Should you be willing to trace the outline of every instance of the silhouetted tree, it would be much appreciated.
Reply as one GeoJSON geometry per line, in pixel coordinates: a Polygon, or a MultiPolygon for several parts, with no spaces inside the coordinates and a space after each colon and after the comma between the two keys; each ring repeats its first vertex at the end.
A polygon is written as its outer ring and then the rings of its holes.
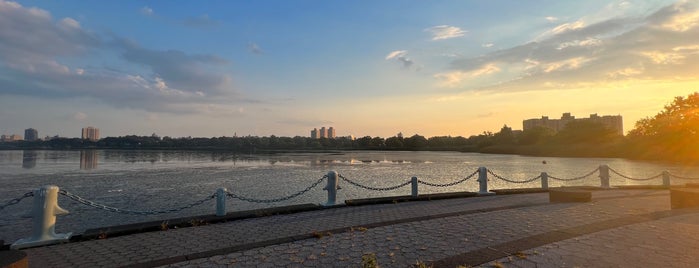
{"type": "Polygon", "coordinates": [[[554,131],[552,129],[541,126],[538,126],[533,128],[529,129],[523,131],[518,140],[518,143],[522,145],[531,145],[544,142],[550,139],[554,135],[554,131]]]}

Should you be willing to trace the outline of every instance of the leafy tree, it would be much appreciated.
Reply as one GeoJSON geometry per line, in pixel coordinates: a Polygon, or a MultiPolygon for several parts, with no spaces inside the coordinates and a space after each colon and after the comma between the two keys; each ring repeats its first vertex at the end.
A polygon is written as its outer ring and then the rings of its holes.
{"type": "Polygon", "coordinates": [[[403,138],[398,137],[394,136],[395,137],[390,137],[385,140],[386,147],[389,149],[403,149],[404,147],[404,145],[403,138]]]}
{"type": "Polygon", "coordinates": [[[533,128],[523,131],[518,140],[519,144],[524,145],[531,145],[540,143],[544,142],[548,140],[554,136],[554,131],[548,127],[538,126],[533,128]]]}
{"type": "Polygon", "coordinates": [[[646,148],[644,157],[651,157],[656,158],[660,157],[671,160],[681,160],[695,161],[699,160],[699,92],[696,92],[686,97],[676,97],[672,103],[665,106],[663,110],[655,116],[642,119],[637,122],[634,129],[629,132],[629,137],[633,146],[646,148]]]}
{"type": "Polygon", "coordinates": [[[615,131],[609,128],[601,122],[597,122],[590,120],[577,120],[568,123],[564,128],[555,135],[555,138],[561,143],[567,144],[584,143],[604,143],[616,141],[618,137],[615,131]]]}
{"type": "Polygon", "coordinates": [[[404,139],[405,148],[409,150],[418,150],[425,149],[427,146],[427,139],[423,136],[416,134],[412,136],[404,139]]]}
{"type": "Polygon", "coordinates": [[[516,143],[515,142],[515,136],[513,132],[511,127],[509,127],[506,125],[504,125],[499,132],[494,135],[494,142],[497,144],[507,145],[516,143]]]}

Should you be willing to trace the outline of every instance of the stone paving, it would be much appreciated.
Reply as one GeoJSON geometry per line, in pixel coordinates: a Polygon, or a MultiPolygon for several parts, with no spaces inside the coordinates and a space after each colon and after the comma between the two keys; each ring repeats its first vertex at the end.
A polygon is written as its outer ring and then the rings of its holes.
{"type": "MultiPolygon", "coordinates": [[[[419,263],[440,265],[445,260],[457,260],[471,252],[513,241],[522,241],[554,231],[593,225],[605,232],[638,226],[637,233],[649,228],[643,224],[659,225],[657,221],[676,223],[681,219],[691,222],[699,213],[693,211],[680,215],[658,219],[644,218],[640,216],[669,210],[669,195],[667,190],[594,191],[591,203],[548,203],[548,195],[544,193],[496,196],[338,208],[250,219],[196,227],[176,229],[36,248],[26,250],[31,267],[90,267],[149,266],[168,265],[174,267],[361,267],[363,261],[375,261],[382,267],[405,267],[419,263]],[[623,220],[629,217],[640,218],[641,223],[626,225],[623,220]],[[608,225],[609,222],[621,222],[621,227],[608,225]]],[[[518,250],[528,258],[519,261],[506,252],[476,264],[480,264],[502,258],[497,264],[526,265],[540,256],[557,256],[542,249],[528,247],[518,250]]],[[[540,259],[540,267],[559,266],[568,263],[560,261],[567,256],[540,259]]],[[[558,239],[547,243],[551,246],[571,240],[558,239]]],[[[699,242],[685,240],[687,244],[695,249],[699,242]]],[[[671,240],[650,240],[670,244],[671,240]]],[[[633,239],[625,238],[631,244],[638,244],[633,239]]],[[[594,232],[579,237],[598,235],[594,232]]],[[[466,261],[463,265],[475,265],[466,261]]],[[[563,244],[562,249],[572,244],[563,244]]]]}
{"type": "Polygon", "coordinates": [[[489,263],[483,266],[520,267],[699,267],[699,257],[695,256],[699,249],[699,244],[696,240],[699,236],[699,213],[676,216],[653,221],[640,223],[603,231],[557,242],[524,251],[489,263]]]}

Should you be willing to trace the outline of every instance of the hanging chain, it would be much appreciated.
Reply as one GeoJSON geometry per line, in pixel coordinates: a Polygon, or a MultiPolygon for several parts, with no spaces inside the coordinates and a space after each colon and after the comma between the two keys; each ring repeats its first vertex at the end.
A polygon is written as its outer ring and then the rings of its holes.
{"type": "Polygon", "coordinates": [[[17,204],[23,200],[24,198],[33,197],[34,195],[34,193],[32,192],[28,192],[18,198],[13,199],[0,206],[0,210],[2,210],[7,207],[10,206],[17,204]]]}
{"type": "Polygon", "coordinates": [[[507,179],[496,174],[489,169],[488,168],[487,172],[492,175],[496,178],[504,181],[512,183],[516,183],[520,184],[532,182],[537,180],[541,178],[541,175],[538,176],[528,180],[520,181],[516,181],[507,179]]]}
{"type": "Polygon", "coordinates": [[[634,178],[627,176],[624,175],[618,172],[610,167],[609,170],[618,175],[624,178],[629,180],[640,181],[647,181],[656,179],[662,176],[663,174],[661,173],[655,176],[654,176],[647,178],[642,179],[634,178]]]}
{"type": "Polygon", "coordinates": [[[366,186],[348,179],[343,176],[339,174],[338,173],[339,178],[340,178],[346,182],[357,187],[369,190],[378,191],[389,191],[398,189],[408,185],[411,184],[411,180],[404,183],[395,186],[382,188],[380,187],[376,187],[366,186]]]}
{"type": "Polygon", "coordinates": [[[253,203],[274,203],[288,200],[296,197],[306,193],[321,183],[325,179],[329,176],[325,175],[305,189],[291,195],[279,198],[273,199],[256,199],[242,196],[226,191],[226,195],[230,198],[236,199],[253,203]]]}
{"type": "Polygon", "coordinates": [[[592,175],[599,171],[599,168],[596,168],[596,169],[582,176],[577,177],[568,179],[564,179],[552,176],[553,175],[548,175],[548,178],[561,181],[570,181],[581,180],[587,178],[592,175]]]}
{"type": "Polygon", "coordinates": [[[125,214],[146,215],[152,215],[170,213],[177,212],[197,206],[198,206],[216,197],[215,193],[205,198],[181,207],[171,209],[163,210],[152,210],[142,211],[123,209],[109,206],[91,201],[71,193],[64,190],[59,190],[59,194],[63,195],[79,203],[95,208],[112,212],[125,214]]]}
{"type": "Polygon", "coordinates": [[[478,170],[476,170],[476,171],[469,175],[463,179],[451,183],[441,184],[430,183],[425,181],[419,180],[418,179],[418,183],[419,183],[430,186],[437,187],[450,187],[464,182],[474,177],[478,172],[478,170]]]}
{"type": "Polygon", "coordinates": [[[670,176],[678,179],[689,180],[699,180],[699,177],[687,177],[671,174],[669,174],[670,176]]]}

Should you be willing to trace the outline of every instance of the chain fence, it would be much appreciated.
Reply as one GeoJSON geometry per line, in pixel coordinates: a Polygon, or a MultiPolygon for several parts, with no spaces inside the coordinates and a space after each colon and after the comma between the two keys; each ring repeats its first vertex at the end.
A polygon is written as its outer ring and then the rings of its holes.
{"type": "Polygon", "coordinates": [[[18,204],[19,203],[24,199],[29,197],[33,197],[34,195],[33,191],[32,191],[24,194],[20,197],[13,199],[1,205],[0,206],[0,210],[4,210],[4,208],[14,205],[18,204]]]}
{"type": "Polygon", "coordinates": [[[474,177],[478,172],[478,169],[471,174],[464,178],[460,180],[452,182],[453,183],[439,184],[431,183],[424,181],[418,179],[418,183],[434,187],[449,187],[454,186],[458,184],[462,183],[474,177]]]}
{"type": "Polygon", "coordinates": [[[591,176],[599,171],[599,167],[586,174],[581,176],[568,179],[559,178],[551,175],[548,175],[548,178],[555,180],[568,182],[569,181],[573,181],[585,179],[591,176]]]}
{"type": "Polygon", "coordinates": [[[615,170],[610,167],[608,169],[613,173],[624,178],[629,180],[640,181],[647,181],[656,179],[662,177],[663,173],[650,177],[641,179],[637,178],[630,177],[622,174],[615,170]]]}
{"type": "Polygon", "coordinates": [[[528,183],[541,179],[541,175],[538,176],[527,180],[521,181],[517,181],[508,179],[498,175],[489,169],[487,169],[487,172],[496,178],[510,183],[514,183],[519,184],[528,183]]]}
{"type": "Polygon", "coordinates": [[[160,210],[146,210],[142,211],[125,209],[109,206],[92,201],[86,199],[74,194],[64,190],[59,190],[59,194],[63,195],[79,203],[95,208],[111,212],[126,214],[143,215],[153,215],[171,213],[177,212],[197,206],[201,205],[206,202],[215,198],[216,194],[215,193],[195,202],[188,204],[184,206],[170,209],[160,210]]]}
{"type": "Polygon", "coordinates": [[[363,185],[359,183],[353,181],[339,174],[338,173],[339,178],[340,178],[344,181],[354,186],[365,189],[369,190],[378,191],[389,191],[398,189],[406,186],[411,184],[411,180],[404,183],[395,186],[389,187],[374,187],[363,185]]]}
{"type": "Polygon", "coordinates": [[[673,174],[669,174],[671,177],[684,180],[699,180],[699,177],[689,177],[681,176],[673,174]]]}
{"type": "Polygon", "coordinates": [[[326,175],[321,178],[312,184],[308,187],[302,190],[291,195],[279,198],[271,199],[257,199],[241,196],[233,193],[226,190],[226,195],[230,198],[253,203],[264,203],[264,204],[280,202],[288,200],[297,197],[306,193],[320,184],[324,180],[329,177],[326,175]]]}

